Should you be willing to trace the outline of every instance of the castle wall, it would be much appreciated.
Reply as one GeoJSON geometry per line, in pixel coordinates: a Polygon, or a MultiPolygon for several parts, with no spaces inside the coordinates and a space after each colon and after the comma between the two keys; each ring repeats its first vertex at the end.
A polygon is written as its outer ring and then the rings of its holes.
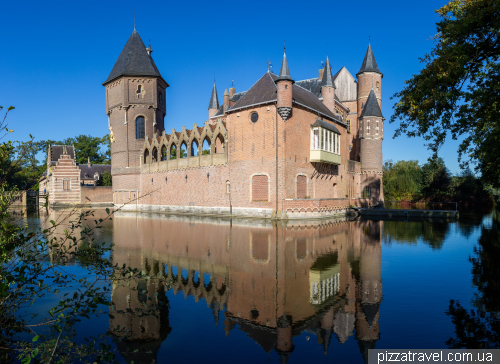
{"type": "Polygon", "coordinates": [[[113,204],[113,194],[111,186],[81,186],[81,204],[113,204]]]}

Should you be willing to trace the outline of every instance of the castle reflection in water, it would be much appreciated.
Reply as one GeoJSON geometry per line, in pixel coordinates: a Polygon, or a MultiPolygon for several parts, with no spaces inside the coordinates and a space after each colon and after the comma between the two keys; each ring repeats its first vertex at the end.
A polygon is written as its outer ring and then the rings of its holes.
{"type": "Polygon", "coordinates": [[[160,347],[172,332],[168,318],[176,314],[168,305],[166,293],[170,288],[175,295],[193,296],[197,304],[210,306],[216,324],[223,323],[226,335],[230,335],[232,330],[241,330],[268,353],[275,350],[284,364],[294,352],[294,338],[304,332],[316,336],[326,355],[331,341],[357,340],[361,356],[367,357],[368,349],[374,349],[379,336],[379,308],[382,297],[381,266],[381,222],[373,221],[323,220],[312,222],[289,222],[285,224],[264,221],[224,220],[117,212],[111,222],[114,246],[112,255],[114,264],[131,266],[152,275],[164,276],[161,284],[156,280],[131,279],[125,284],[113,285],[112,300],[114,306],[110,322],[110,332],[114,334],[117,347],[127,362],[152,363],[160,347]]]}

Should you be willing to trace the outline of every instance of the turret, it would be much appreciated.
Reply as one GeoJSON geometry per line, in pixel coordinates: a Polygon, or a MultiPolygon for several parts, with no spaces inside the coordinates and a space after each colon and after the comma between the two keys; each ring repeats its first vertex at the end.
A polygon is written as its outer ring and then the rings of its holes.
{"type": "Polygon", "coordinates": [[[295,81],[291,78],[286,57],[286,53],[284,53],[281,67],[279,77],[275,80],[277,88],[277,104],[278,112],[285,122],[291,115],[292,109],[292,86],[295,81]]]}
{"type": "Polygon", "coordinates": [[[216,85],[215,80],[214,83],[212,91],[208,108],[208,116],[209,118],[214,115],[217,111],[219,107],[216,85]]]}
{"type": "Polygon", "coordinates": [[[361,68],[357,74],[358,82],[358,113],[362,113],[363,105],[366,101],[371,90],[373,88],[380,107],[381,105],[381,80],[383,76],[378,67],[371,45],[369,43],[361,68]]]}
{"type": "MultiPolygon", "coordinates": [[[[111,136],[111,167],[114,178],[112,190],[131,191],[120,195],[127,196],[137,193],[140,188],[139,178],[141,153],[146,135],[152,137],[154,133],[160,134],[164,129],[164,118],[166,114],[166,90],[169,85],[162,77],[151,56],[152,47],[146,48],[137,31],[134,29],[114,65],[108,77],[104,83],[106,94],[106,112],[108,116],[108,126],[111,136]]],[[[120,200],[119,204],[128,202],[128,200],[120,200]]]]}
{"type": "Polygon", "coordinates": [[[321,88],[321,93],[323,100],[323,104],[325,104],[331,112],[335,115],[335,84],[334,84],[332,71],[328,56],[327,56],[326,63],[324,69],[322,77],[321,88]]]}
{"type": "Polygon", "coordinates": [[[382,157],[382,145],[384,129],[384,119],[374,90],[372,88],[363,109],[359,117],[359,134],[361,141],[361,171],[367,173],[382,173],[382,166],[383,162],[382,157]]]}

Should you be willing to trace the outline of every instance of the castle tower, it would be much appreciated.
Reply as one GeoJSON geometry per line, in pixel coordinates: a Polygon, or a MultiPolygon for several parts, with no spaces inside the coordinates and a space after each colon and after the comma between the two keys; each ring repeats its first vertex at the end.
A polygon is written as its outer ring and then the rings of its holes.
{"type": "Polygon", "coordinates": [[[359,123],[361,146],[361,169],[362,173],[370,173],[381,174],[383,162],[382,157],[382,145],[384,129],[384,119],[374,90],[372,89],[370,92],[363,109],[359,117],[359,123]]]}
{"type": "Polygon", "coordinates": [[[336,88],[333,79],[332,71],[328,56],[327,56],[326,63],[323,72],[321,86],[321,93],[323,100],[323,104],[328,107],[328,108],[335,116],[335,90],[336,88]]]}
{"type": "Polygon", "coordinates": [[[358,100],[360,151],[361,172],[364,176],[361,177],[360,192],[360,197],[383,200],[382,171],[383,161],[382,150],[382,146],[384,127],[383,123],[384,119],[381,110],[381,80],[383,76],[379,69],[370,44],[369,45],[360,70],[357,75],[358,79],[358,100]]]}
{"type": "Polygon", "coordinates": [[[111,141],[111,172],[113,176],[114,203],[124,203],[131,199],[133,191],[135,198],[140,187],[139,179],[141,151],[146,136],[153,137],[154,133],[160,134],[164,129],[164,118],[166,114],[166,88],[170,86],[162,77],[151,56],[152,51],[151,44],[147,49],[135,28],[118,58],[107,79],[103,84],[106,90],[106,105],[111,141]],[[118,200],[117,189],[121,194],[118,200]]]}
{"type": "Polygon", "coordinates": [[[291,78],[286,57],[286,52],[284,54],[281,67],[279,77],[275,80],[277,87],[277,104],[278,112],[285,122],[290,116],[292,111],[292,86],[295,81],[291,78]]]}
{"type": "Polygon", "coordinates": [[[366,102],[372,88],[373,88],[379,104],[381,107],[381,80],[383,76],[378,67],[371,45],[369,45],[361,67],[357,74],[358,82],[358,113],[362,113],[363,106],[366,102]]]}
{"type": "Polygon", "coordinates": [[[212,91],[208,108],[208,117],[210,120],[210,117],[214,115],[217,111],[219,107],[219,103],[217,93],[216,84],[214,80],[214,83],[212,91]]]}

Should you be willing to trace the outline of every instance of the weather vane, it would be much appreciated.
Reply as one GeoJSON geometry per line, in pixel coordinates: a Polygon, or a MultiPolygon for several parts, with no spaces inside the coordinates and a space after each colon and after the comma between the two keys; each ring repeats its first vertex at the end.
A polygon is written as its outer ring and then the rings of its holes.
{"type": "Polygon", "coordinates": [[[268,73],[272,67],[272,62],[268,59],[267,63],[268,67],[268,73]]]}

